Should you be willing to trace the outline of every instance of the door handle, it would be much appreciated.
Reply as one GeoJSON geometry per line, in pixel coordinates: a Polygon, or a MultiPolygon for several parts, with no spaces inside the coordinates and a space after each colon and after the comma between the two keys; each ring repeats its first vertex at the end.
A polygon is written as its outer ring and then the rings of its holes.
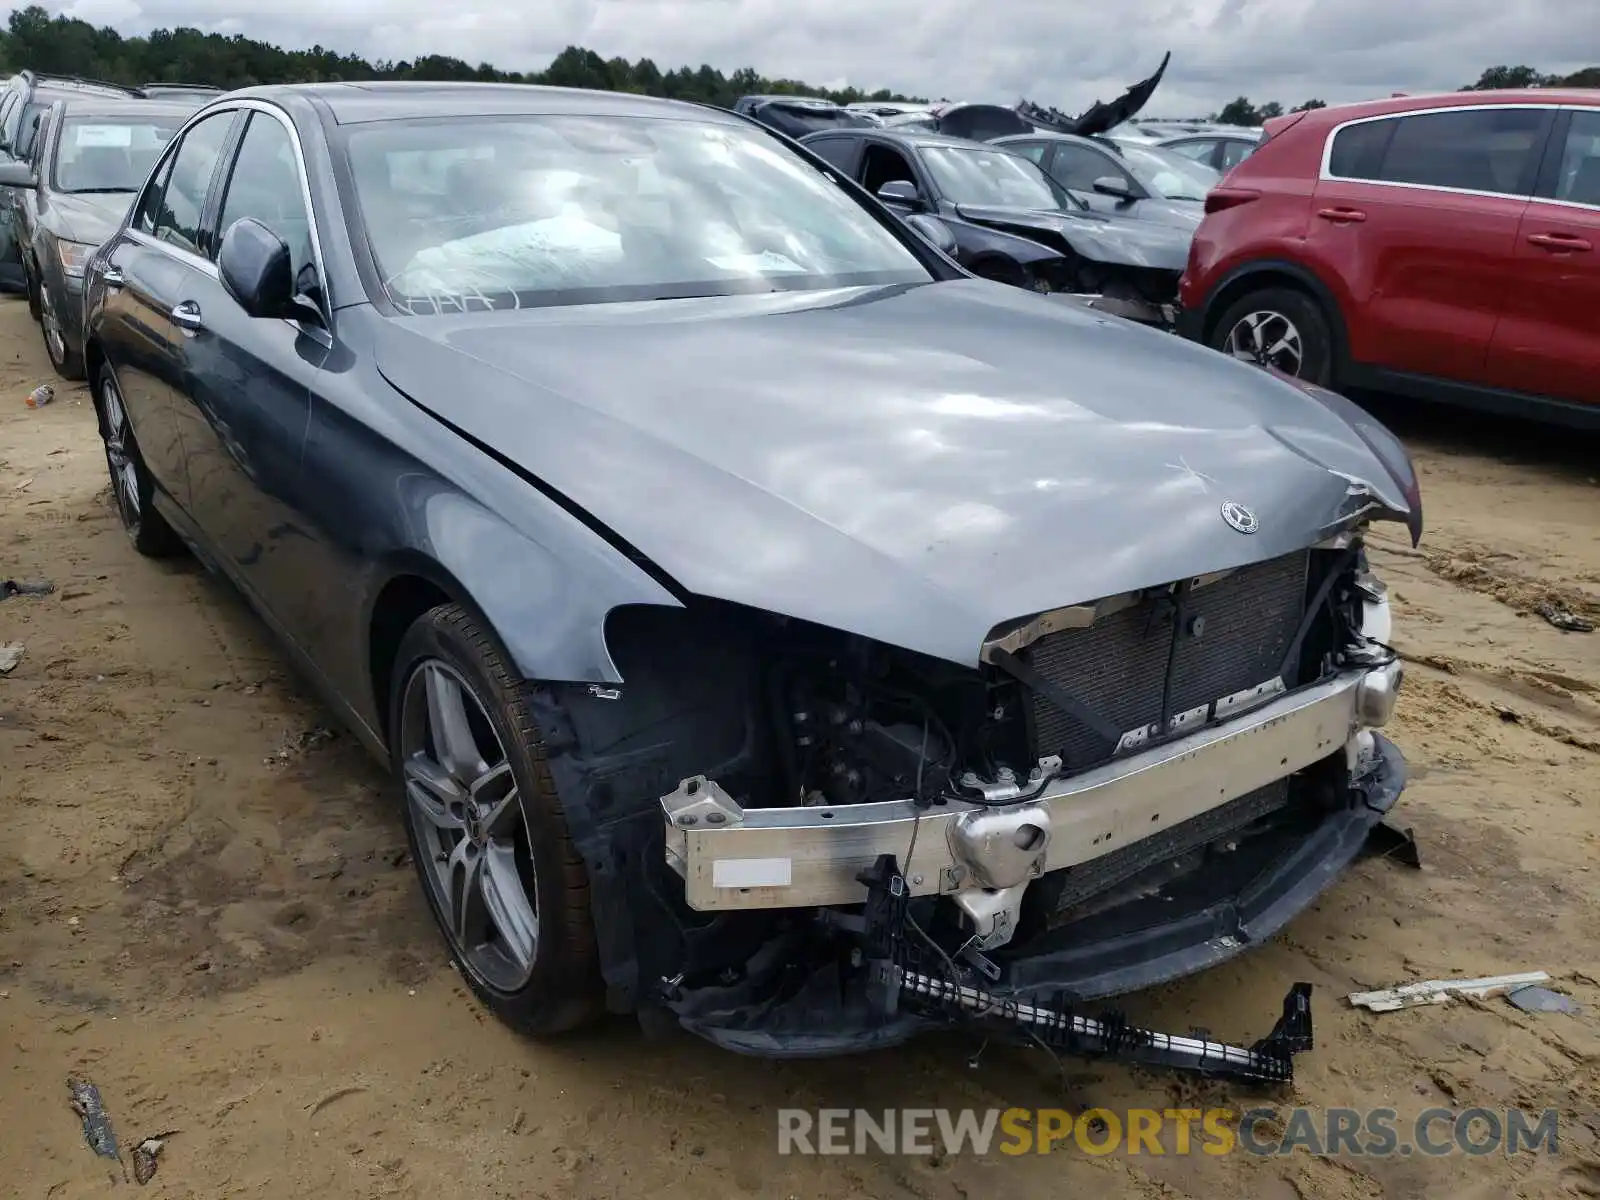
{"type": "Polygon", "coordinates": [[[102,280],[106,287],[112,289],[119,289],[126,285],[126,278],[122,269],[114,265],[107,265],[101,273],[102,280]]]}
{"type": "Polygon", "coordinates": [[[1535,246],[1555,252],[1587,252],[1593,249],[1591,242],[1575,235],[1560,233],[1536,233],[1528,236],[1527,241],[1535,246]]]}
{"type": "Polygon", "coordinates": [[[195,331],[202,329],[201,313],[198,304],[193,301],[182,301],[170,311],[170,317],[174,324],[186,330],[195,331]]]}
{"type": "Polygon", "coordinates": [[[1367,214],[1363,211],[1357,209],[1345,207],[1333,207],[1319,210],[1317,214],[1320,218],[1338,224],[1364,222],[1367,218],[1367,214]]]}

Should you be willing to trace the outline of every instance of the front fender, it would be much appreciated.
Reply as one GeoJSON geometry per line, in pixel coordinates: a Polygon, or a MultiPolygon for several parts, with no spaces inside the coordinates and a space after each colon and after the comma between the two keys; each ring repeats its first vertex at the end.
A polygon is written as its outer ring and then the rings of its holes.
{"type": "Polygon", "coordinates": [[[681,606],[673,593],[532,487],[515,512],[519,528],[484,504],[430,476],[418,475],[399,480],[399,496],[412,536],[383,557],[367,588],[367,626],[385,588],[396,578],[409,575],[426,579],[483,617],[523,678],[547,681],[617,683],[622,679],[604,639],[605,620],[612,609],[625,605],[681,606]]]}

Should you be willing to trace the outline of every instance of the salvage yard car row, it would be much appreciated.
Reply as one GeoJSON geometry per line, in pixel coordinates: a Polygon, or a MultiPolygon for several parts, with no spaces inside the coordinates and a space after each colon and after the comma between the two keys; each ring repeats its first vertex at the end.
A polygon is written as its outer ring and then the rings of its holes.
{"type": "Polygon", "coordinates": [[[24,71],[12,78],[0,100],[0,153],[10,158],[0,162],[0,282],[26,293],[31,314],[40,322],[46,351],[57,372],[68,379],[82,379],[83,271],[89,256],[116,229],[158,158],[186,119],[221,89],[187,84],[149,84],[139,88],[24,71]]]}
{"type": "Polygon", "coordinates": [[[1600,91],[1550,89],[1409,96],[1288,114],[1251,133],[1195,127],[1166,139],[1127,120],[1160,81],[1161,70],[1118,99],[1073,118],[1033,105],[959,104],[917,112],[860,114],[821,102],[759,97],[751,115],[792,134],[902,214],[973,273],[1035,290],[1070,293],[1122,316],[1180,331],[1223,352],[1315,383],[1409,394],[1583,427],[1600,424],[1600,91]],[[957,185],[928,168],[955,155],[973,171],[957,185]],[[1001,150],[1032,160],[1037,172],[1008,160],[1001,150]]]}

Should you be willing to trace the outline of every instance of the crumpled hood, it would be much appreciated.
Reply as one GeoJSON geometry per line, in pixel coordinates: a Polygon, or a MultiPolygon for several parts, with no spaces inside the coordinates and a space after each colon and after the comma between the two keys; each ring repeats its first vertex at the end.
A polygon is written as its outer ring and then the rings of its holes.
{"type": "Polygon", "coordinates": [[[1060,234],[1076,252],[1092,261],[1181,272],[1185,268],[1194,230],[1185,231],[1165,224],[1129,219],[1108,219],[1097,214],[972,205],[959,205],[956,210],[963,219],[1003,230],[1036,230],[1060,234]]]}
{"type": "Polygon", "coordinates": [[[967,280],[912,286],[374,320],[378,369],[410,400],[562,494],[692,592],[809,620],[963,663],[976,664],[981,641],[996,624],[1046,609],[1274,557],[1317,541],[1353,511],[1352,480],[1365,481],[1389,511],[1406,512],[1405,492],[1354,429],[1316,396],[1258,369],[1176,338],[998,283],[967,280]],[[1226,500],[1250,506],[1260,523],[1254,535],[1238,534],[1219,514],[1226,500]]]}
{"type": "Polygon", "coordinates": [[[1155,225],[1181,231],[1186,248],[1204,218],[1204,203],[1194,201],[1166,200],[1150,197],[1130,206],[1129,219],[1144,225],[1155,225]]]}
{"type": "Polygon", "coordinates": [[[58,235],[68,240],[85,244],[100,245],[116,231],[134,198],[134,193],[82,194],[52,193],[50,197],[50,219],[58,235]]]}

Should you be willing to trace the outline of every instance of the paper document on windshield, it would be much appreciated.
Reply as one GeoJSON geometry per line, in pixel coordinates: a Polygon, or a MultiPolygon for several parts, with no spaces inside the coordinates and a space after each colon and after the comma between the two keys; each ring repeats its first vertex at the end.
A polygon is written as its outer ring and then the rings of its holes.
{"type": "Polygon", "coordinates": [[[132,145],[133,128],[127,125],[78,125],[75,132],[75,145],[79,148],[97,148],[102,147],[127,148],[132,145]]]}

